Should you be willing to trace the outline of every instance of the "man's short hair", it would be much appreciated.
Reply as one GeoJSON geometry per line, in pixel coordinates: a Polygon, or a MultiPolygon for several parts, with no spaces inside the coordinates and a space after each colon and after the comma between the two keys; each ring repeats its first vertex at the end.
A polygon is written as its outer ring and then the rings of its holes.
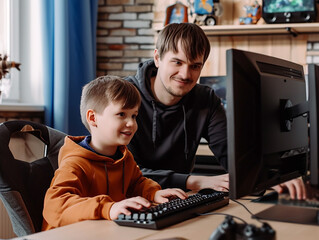
{"type": "Polygon", "coordinates": [[[203,56],[204,63],[206,61],[209,55],[210,51],[210,43],[206,35],[202,29],[197,25],[193,23],[173,23],[168,25],[160,31],[156,44],[156,48],[158,52],[161,59],[168,51],[178,52],[178,44],[180,40],[181,46],[185,53],[187,58],[191,61],[195,61],[198,57],[203,56]]]}
{"type": "Polygon", "coordinates": [[[102,76],[95,79],[86,84],[83,88],[82,91],[80,106],[81,118],[82,122],[90,132],[90,129],[86,119],[86,114],[89,109],[93,109],[96,113],[101,114],[108,105],[112,102],[123,103],[123,109],[129,109],[133,108],[137,106],[139,107],[141,103],[141,97],[137,89],[134,85],[127,81],[117,76],[106,75],[108,76],[102,76]]]}

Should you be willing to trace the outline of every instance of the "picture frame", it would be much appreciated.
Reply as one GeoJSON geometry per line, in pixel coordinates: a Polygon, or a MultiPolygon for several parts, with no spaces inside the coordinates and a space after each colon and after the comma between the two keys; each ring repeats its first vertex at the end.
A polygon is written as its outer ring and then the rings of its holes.
{"type": "Polygon", "coordinates": [[[179,2],[174,3],[176,4],[171,5],[166,8],[166,15],[164,23],[164,27],[165,26],[171,23],[183,23],[188,22],[188,7],[185,5],[179,2]]]}

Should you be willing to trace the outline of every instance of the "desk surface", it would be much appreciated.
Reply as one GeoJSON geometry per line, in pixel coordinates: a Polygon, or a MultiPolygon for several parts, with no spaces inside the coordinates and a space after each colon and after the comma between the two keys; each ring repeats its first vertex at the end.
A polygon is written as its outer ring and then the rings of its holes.
{"type": "MultiPolygon", "coordinates": [[[[114,239],[119,240],[123,239],[156,240],[190,240],[194,239],[199,240],[208,240],[211,234],[224,219],[224,216],[218,215],[208,215],[204,216],[200,216],[160,230],[151,230],[138,228],[118,226],[115,222],[104,220],[95,220],[85,221],[51,230],[34,234],[29,236],[15,239],[23,240],[65,240],[83,240],[92,239],[96,240],[103,239],[114,239]]],[[[294,239],[319,239],[319,227],[308,225],[287,223],[272,221],[267,221],[277,233],[277,240],[294,239]]],[[[225,213],[240,217],[247,221],[249,223],[259,226],[262,224],[251,218],[249,213],[239,204],[230,200],[229,205],[217,210],[213,211],[213,213],[225,213]]],[[[256,213],[272,206],[269,204],[254,203],[249,200],[240,200],[251,212],[256,213]]]]}

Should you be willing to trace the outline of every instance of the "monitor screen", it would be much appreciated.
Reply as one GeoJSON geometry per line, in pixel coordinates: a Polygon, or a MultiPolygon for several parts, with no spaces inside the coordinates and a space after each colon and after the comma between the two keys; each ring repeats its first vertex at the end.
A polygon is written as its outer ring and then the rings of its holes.
{"type": "Polygon", "coordinates": [[[306,103],[306,86],[303,68],[302,66],[288,61],[273,57],[246,51],[231,49],[227,51],[227,75],[226,84],[227,114],[228,162],[230,178],[229,196],[234,199],[263,191],[270,187],[307,174],[308,126],[307,117],[302,115],[297,117],[288,116],[287,108],[301,105],[306,103]]]}
{"type": "Polygon", "coordinates": [[[268,13],[289,12],[295,12],[310,11],[314,11],[315,9],[315,5],[313,0],[299,0],[295,1],[283,0],[264,0],[263,11],[267,12],[268,13]]]}
{"type": "Polygon", "coordinates": [[[311,22],[316,20],[317,13],[316,4],[316,0],[293,0],[295,1],[289,0],[262,0],[262,16],[266,23],[281,23],[304,22],[311,22]]]}

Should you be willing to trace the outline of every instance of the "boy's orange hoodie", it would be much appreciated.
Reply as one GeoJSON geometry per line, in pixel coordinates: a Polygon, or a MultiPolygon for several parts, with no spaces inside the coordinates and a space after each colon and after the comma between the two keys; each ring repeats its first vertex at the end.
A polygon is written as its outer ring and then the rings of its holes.
{"type": "Polygon", "coordinates": [[[112,205],[116,202],[135,196],[141,196],[152,202],[156,191],[161,189],[160,185],[154,181],[143,176],[132,155],[125,145],[118,148],[123,154],[122,159],[116,160],[97,154],[77,144],[86,137],[75,137],[67,136],[64,144],[59,153],[59,167],[56,171],[45,197],[43,215],[44,219],[42,227],[42,230],[46,230],[77,222],[84,220],[103,219],[110,219],[109,213],[112,205]]]}

